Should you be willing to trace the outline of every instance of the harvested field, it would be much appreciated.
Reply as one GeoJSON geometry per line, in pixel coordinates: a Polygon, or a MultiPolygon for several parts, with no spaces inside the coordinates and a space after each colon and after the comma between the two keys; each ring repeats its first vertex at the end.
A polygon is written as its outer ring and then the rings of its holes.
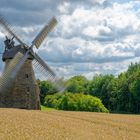
{"type": "Polygon", "coordinates": [[[138,115],[126,115],[108,114],[101,113],[79,112],[75,112],[53,111],[33,111],[13,109],[0,109],[0,140],[140,140],[140,116],[138,115]]]}

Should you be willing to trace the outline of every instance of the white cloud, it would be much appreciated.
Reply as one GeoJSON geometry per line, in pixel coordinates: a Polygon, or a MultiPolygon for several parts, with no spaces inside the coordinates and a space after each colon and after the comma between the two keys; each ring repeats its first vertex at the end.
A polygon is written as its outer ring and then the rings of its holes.
{"type": "MultiPolygon", "coordinates": [[[[94,0],[96,3],[102,4],[107,0],[94,0]]],[[[92,0],[90,1],[94,2],[92,0]]]]}
{"type": "Polygon", "coordinates": [[[0,32],[0,38],[4,38],[5,37],[4,33],[0,32]]]}
{"type": "Polygon", "coordinates": [[[58,11],[59,9],[60,13],[64,14],[68,14],[69,13],[70,3],[66,2],[64,2],[62,6],[62,4],[58,6],[58,11]]]}
{"type": "MultiPolygon", "coordinates": [[[[19,15],[20,19],[18,22],[23,22],[22,26],[18,27],[20,33],[27,42],[31,42],[34,37],[40,30],[43,25],[46,18],[52,16],[52,13],[57,16],[59,22],[56,28],[49,36],[43,46],[39,48],[38,52],[53,68],[57,72],[67,77],[78,74],[83,74],[90,77],[96,74],[103,73],[111,73],[115,75],[124,70],[125,70],[131,61],[135,62],[139,60],[140,54],[140,23],[139,8],[137,7],[140,3],[139,1],[130,1],[121,3],[115,2],[110,2],[106,0],[100,0],[76,1],[73,0],[69,1],[64,1],[60,2],[56,5],[54,2],[48,1],[47,3],[44,1],[40,1],[40,5],[43,5],[42,8],[38,8],[38,11],[34,11],[33,7],[31,10],[27,4],[24,5],[27,10],[25,13],[29,19],[20,18],[25,16],[20,8],[14,11],[15,15],[19,15]],[[50,6],[45,8],[45,4],[50,6]],[[47,13],[51,13],[50,15],[47,13]]],[[[12,4],[11,10],[14,6],[12,4]]],[[[22,5],[19,6],[23,9],[22,5]]],[[[34,7],[38,6],[34,4],[34,7]]],[[[0,37],[2,36],[0,33],[0,37]]]]}
{"type": "Polygon", "coordinates": [[[135,57],[135,48],[132,48],[132,44],[118,43],[102,44],[98,42],[92,41],[86,41],[81,38],[64,39],[60,38],[56,38],[49,41],[45,46],[40,48],[38,51],[46,60],[54,62],[60,62],[58,63],[65,62],[65,63],[72,62],[83,62],[81,63],[89,62],[104,63],[109,61],[109,62],[113,61],[112,62],[124,60],[130,58],[128,59],[135,57]]]}
{"type": "Polygon", "coordinates": [[[138,32],[140,24],[140,20],[139,19],[136,15],[131,9],[132,8],[131,3],[126,4],[119,4],[115,3],[111,6],[113,7],[108,7],[104,9],[99,9],[101,8],[94,7],[90,9],[86,9],[82,7],[79,7],[75,9],[71,15],[62,15],[60,19],[60,27],[62,31],[62,35],[65,36],[77,35],[77,33],[80,37],[82,32],[86,35],[90,35],[90,36],[94,37],[97,35],[106,35],[111,34],[109,35],[114,35],[114,37],[118,36],[122,34],[130,34],[134,32],[138,32]]]}
{"type": "Polygon", "coordinates": [[[99,25],[92,27],[93,26],[89,26],[83,30],[83,34],[89,36],[93,37],[97,37],[101,35],[104,35],[111,34],[111,29],[108,27],[106,27],[102,25],[98,26],[99,25]]]}

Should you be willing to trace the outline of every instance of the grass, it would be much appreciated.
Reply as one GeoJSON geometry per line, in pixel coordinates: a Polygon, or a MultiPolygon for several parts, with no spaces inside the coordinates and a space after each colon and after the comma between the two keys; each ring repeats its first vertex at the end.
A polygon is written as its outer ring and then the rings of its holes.
{"type": "Polygon", "coordinates": [[[81,112],[59,111],[54,110],[52,111],[48,110],[38,111],[29,110],[11,109],[0,109],[0,140],[67,140],[122,140],[140,140],[140,116],[138,115],[125,115],[115,114],[103,113],[81,112]]]}
{"type": "Polygon", "coordinates": [[[47,110],[50,111],[48,110],[52,111],[56,109],[52,108],[46,107],[42,105],[41,106],[41,110],[43,111],[47,110]]]}

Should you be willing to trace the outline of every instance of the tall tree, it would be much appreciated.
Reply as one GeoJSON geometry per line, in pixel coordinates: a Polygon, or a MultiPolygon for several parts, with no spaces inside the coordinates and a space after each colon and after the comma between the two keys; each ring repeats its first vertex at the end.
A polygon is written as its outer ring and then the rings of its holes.
{"type": "Polygon", "coordinates": [[[78,75],[80,76],[75,76],[71,78],[67,81],[67,90],[68,92],[77,93],[87,93],[87,89],[88,81],[84,76],[78,75]]]}
{"type": "Polygon", "coordinates": [[[99,97],[102,101],[106,108],[107,107],[109,110],[111,107],[111,102],[110,98],[114,96],[112,96],[113,84],[112,84],[114,80],[115,79],[113,75],[99,75],[92,78],[94,79],[90,82],[90,83],[88,87],[89,94],[99,97]]]}

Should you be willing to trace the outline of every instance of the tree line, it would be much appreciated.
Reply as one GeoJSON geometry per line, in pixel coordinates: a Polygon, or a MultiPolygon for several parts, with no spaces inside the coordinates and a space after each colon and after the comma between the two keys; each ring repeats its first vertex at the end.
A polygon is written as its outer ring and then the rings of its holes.
{"type": "MultiPolygon", "coordinates": [[[[62,95],[65,94],[66,97],[71,98],[68,96],[75,96],[76,98],[80,98],[76,95],[83,94],[83,95],[85,99],[87,95],[89,97],[87,98],[94,97],[99,98],[105,107],[106,108],[111,112],[122,113],[140,113],[140,66],[139,62],[134,64],[132,62],[130,66],[129,66],[127,71],[120,74],[116,77],[113,75],[97,75],[92,78],[92,80],[88,80],[86,77],[79,75],[80,76],[75,76],[65,81],[67,88],[64,94],[63,92],[62,95]]],[[[39,81],[38,79],[38,83],[40,88],[41,95],[40,93],[41,104],[49,105],[46,103],[49,102],[49,98],[56,96],[57,91],[49,81],[39,81]]],[[[62,98],[63,97],[64,99],[64,96],[60,97],[62,98]]],[[[73,98],[74,100],[74,97],[70,97],[73,98]]],[[[83,103],[85,103],[84,100],[83,103]]],[[[69,100],[68,98],[67,101],[69,100]]]]}

